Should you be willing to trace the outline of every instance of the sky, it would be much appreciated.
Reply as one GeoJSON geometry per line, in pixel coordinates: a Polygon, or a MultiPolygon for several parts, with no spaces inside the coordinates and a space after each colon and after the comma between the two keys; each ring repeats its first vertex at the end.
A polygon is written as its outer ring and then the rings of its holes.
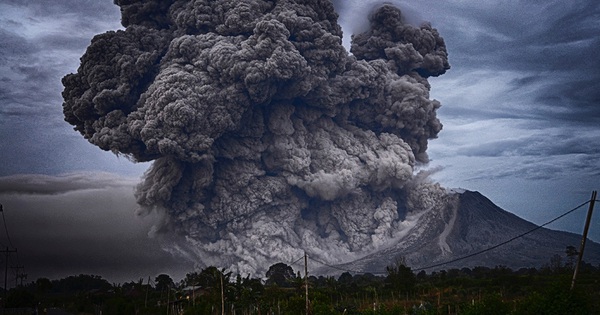
{"type": "MultiPolygon", "coordinates": [[[[596,1],[450,1],[433,0],[429,1],[389,1],[400,7],[410,23],[430,22],[446,41],[451,69],[444,75],[431,79],[431,97],[442,102],[437,115],[444,126],[437,139],[430,141],[428,152],[431,162],[420,168],[434,171],[432,177],[445,187],[479,191],[502,208],[537,224],[542,224],[585,202],[600,185],[600,71],[600,59],[596,57],[600,47],[600,4],[596,1]]],[[[0,247],[17,247],[18,257],[10,258],[23,265],[30,281],[43,277],[56,278],[74,274],[100,274],[113,282],[123,282],[168,273],[177,279],[193,269],[193,264],[180,260],[161,250],[160,242],[147,234],[157,217],[138,217],[133,190],[149,163],[135,163],[90,144],[62,118],[61,77],[76,71],[81,57],[93,36],[107,31],[121,29],[119,8],[110,0],[76,0],[47,2],[0,0],[0,188],[0,198],[10,238],[0,233],[0,247]]],[[[367,28],[367,13],[376,2],[347,0],[336,2],[346,46],[352,33],[367,28]]],[[[551,228],[582,233],[587,206],[552,224],[551,228]]],[[[596,213],[590,228],[590,239],[600,242],[600,223],[596,213]]]]}

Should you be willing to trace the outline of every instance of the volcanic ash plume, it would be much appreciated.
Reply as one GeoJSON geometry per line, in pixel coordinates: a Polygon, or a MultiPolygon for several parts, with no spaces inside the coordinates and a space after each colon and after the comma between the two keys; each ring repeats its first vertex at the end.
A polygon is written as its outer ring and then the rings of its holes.
{"type": "Polygon", "coordinates": [[[242,273],[261,272],[273,262],[294,260],[305,252],[333,264],[376,250],[406,232],[405,217],[434,207],[443,196],[439,187],[416,180],[415,166],[428,160],[426,153],[428,139],[435,138],[442,127],[435,114],[440,104],[430,98],[427,77],[441,75],[449,68],[444,42],[435,29],[426,24],[418,28],[404,24],[400,9],[385,5],[371,14],[371,30],[354,36],[350,55],[341,44],[342,32],[331,2],[322,0],[286,1],[236,0],[156,1],[114,0],[121,8],[124,30],[97,35],[82,58],[78,72],[64,77],[64,119],[93,144],[136,161],[154,161],[136,190],[137,201],[145,211],[159,211],[166,219],[160,230],[167,235],[177,234],[182,240],[171,247],[202,263],[223,266],[242,273]]]}

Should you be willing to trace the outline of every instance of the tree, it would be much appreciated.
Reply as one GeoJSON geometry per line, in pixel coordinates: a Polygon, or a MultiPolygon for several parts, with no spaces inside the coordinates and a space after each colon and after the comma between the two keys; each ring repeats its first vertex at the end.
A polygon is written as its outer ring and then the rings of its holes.
{"type": "Polygon", "coordinates": [[[550,269],[555,272],[557,272],[561,270],[563,266],[562,263],[562,258],[560,255],[556,254],[550,258],[550,269]]]}
{"type": "Polygon", "coordinates": [[[338,282],[343,285],[350,285],[353,281],[353,275],[348,272],[343,272],[338,278],[338,282]]]}
{"type": "Polygon", "coordinates": [[[39,293],[44,294],[48,292],[52,289],[52,282],[47,278],[38,278],[36,281],[36,288],[38,292],[39,293]]]}
{"type": "Polygon", "coordinates": [[[385,268],[388,274],[385,281],[392,289],[397,291],[401,293],[409,293],[413,291],[415,287],[416,283],[416,277],[412,271],[410,267],[406,266],[405,261],[403,260],[397,260],[396,263],[385,268]]]}
{"type": "Polygon", "coordinates": [[[266,274],[267,279],[266,284],[269,285],[276,285],[280,287],[289,287],[293,284],[291,282],[295,277],[295,273],[291,266],[281,262],[270,266],[266,274]]]}
{"type": "Polygon", "coordinates": [[[5,303],[5,307],[12,308],[34,308],[38,302],[34,294],[28,291],[21,288],[11,290],[9,294],[5,303]]]}
{"type": "Polygon", "coordinates": [[[185,287],[190,286],[200,286],[200,275],[198,272],[194,271],[194,272],[187,273],[185,277],[182,281],[182,285],[185,287]]]}
{"type": "Polygon", "coordinates": [[[201,297],[196,295],[196,300],[193,307],[192,313],[197,314],[204,314],[213,313],[214,310],[221,309],[229,309],[228,303],[234,303],[238,297],[238,292],[236,286],[237,282],[232,284],[230,281],[231,272],[226,273],[224,268],[220,270],[216,267],[210,266],[199,272],[188,273],[183,281],[186,286],[193,286],[197,289],[202,288],[201,297]]]}
{"type": "Polygon", "coordinates": [[[174,282],[172,278],[169,275],[165,274],[159,274],[155,279],[156,286],[156,290],[161,291],[167,290],[172,287],[174,286],[174,282]]]}
{"type": "Polygon", "coordinates": [[[108,281],[104,279],[100,276],[94,275],[86,275],[82,274],[77,276],[70,276],[66,278],[52,281],[51,287],[53,292],[59,292],[63,293],[68,292],[84,292],[92,290],[109,290],[113,287],[108,281]]]}
{"type": "Polygon", "coordinates": [[[235,308],[243,314],[253,306],[257,306],[264,292],[264,288],[260,280],[251,278],[250,278],[249,274],[246,278],[242,278],[239,274],[236,276],[236,280],[233,286],[233,290],[230,290],[230,294],[234,294],[231,299],[233,301],[235,308]]]}
{"type": "Polygon", "coordinates": [[[357,287],[353,276],[348,272],[343,272],[338,278],[338,282],[340,286],[340,290],[345,293],[356,290],[357,287]]]}
{"type": "Polygon", "coordinates": [[[572,270],[575,266],[575,260],[579,254],[578,252],[574,246],[568,245],[570,246],[567,246],[565,251],[567,258],[567,262],[564,266],[572,270]]]}
{"type": "Polygon", "coordinates": [[[216,288],[220,293],[220,288],[221,278],[223,278],[223,283],[226,284],[230,283],[231,272],[225,273],[225,269],[220,270],[213,266],[209,266],[196,275],[192,275],[191,279],[195,279],[194,285],[196,285],[206,289],[212,288],[216,288]]]}

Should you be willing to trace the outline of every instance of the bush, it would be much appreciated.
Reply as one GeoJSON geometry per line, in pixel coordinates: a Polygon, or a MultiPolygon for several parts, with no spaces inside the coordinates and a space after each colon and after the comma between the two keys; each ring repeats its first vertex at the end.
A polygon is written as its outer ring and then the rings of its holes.
{"type": "Polygon", "coordinates": [[[555,284],[545,291],[541,293],[535,292],[530,295],[526,298],[518,303],[515,314],[520,315],[551,315],[574,314],[600,314],[600,310],[596,309],[593,305],[591,298],[586,292],[577,291],[571,292],[565,284],[555,284]]]}
{"type": "Polygon", "coordinates": [[[472,315],[505,315],[511,313],[511,308],[509,303],[503,301],[499,295],[495,294],[487,296],[480,302],[474,303],[467,306],[462,310],[461,314],[472,315]]]}

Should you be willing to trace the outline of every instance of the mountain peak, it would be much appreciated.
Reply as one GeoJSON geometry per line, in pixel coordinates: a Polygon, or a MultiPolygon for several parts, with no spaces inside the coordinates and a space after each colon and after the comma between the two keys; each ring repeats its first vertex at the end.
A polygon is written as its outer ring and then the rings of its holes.
{"type": "MultiPolygon", "coordinates": [[[[389,247],[357,260],[340,266],[346,269],[361,272],[377,270],[385,271],[385,267],[391,265],[399,257],[403,257],[411,268],[425,270],[429,272],[436,270],[480,266],[488,267],[505,266],[513,269],[539,267],[547,264],[553,256],[558,255],[564,258],[566,246],[577,246],[581,241],[581,236],[573,233],[540,228],[536,225],[500,208],[489,199],[479,192],[462,189],[451,189],[448,194],[458,194],[458,202],[424,214],[416,225],[405,237],[389,247]]],[[[600,264],[600,244],[588,241],[584,259],[587,263],[600,264]]]]}

